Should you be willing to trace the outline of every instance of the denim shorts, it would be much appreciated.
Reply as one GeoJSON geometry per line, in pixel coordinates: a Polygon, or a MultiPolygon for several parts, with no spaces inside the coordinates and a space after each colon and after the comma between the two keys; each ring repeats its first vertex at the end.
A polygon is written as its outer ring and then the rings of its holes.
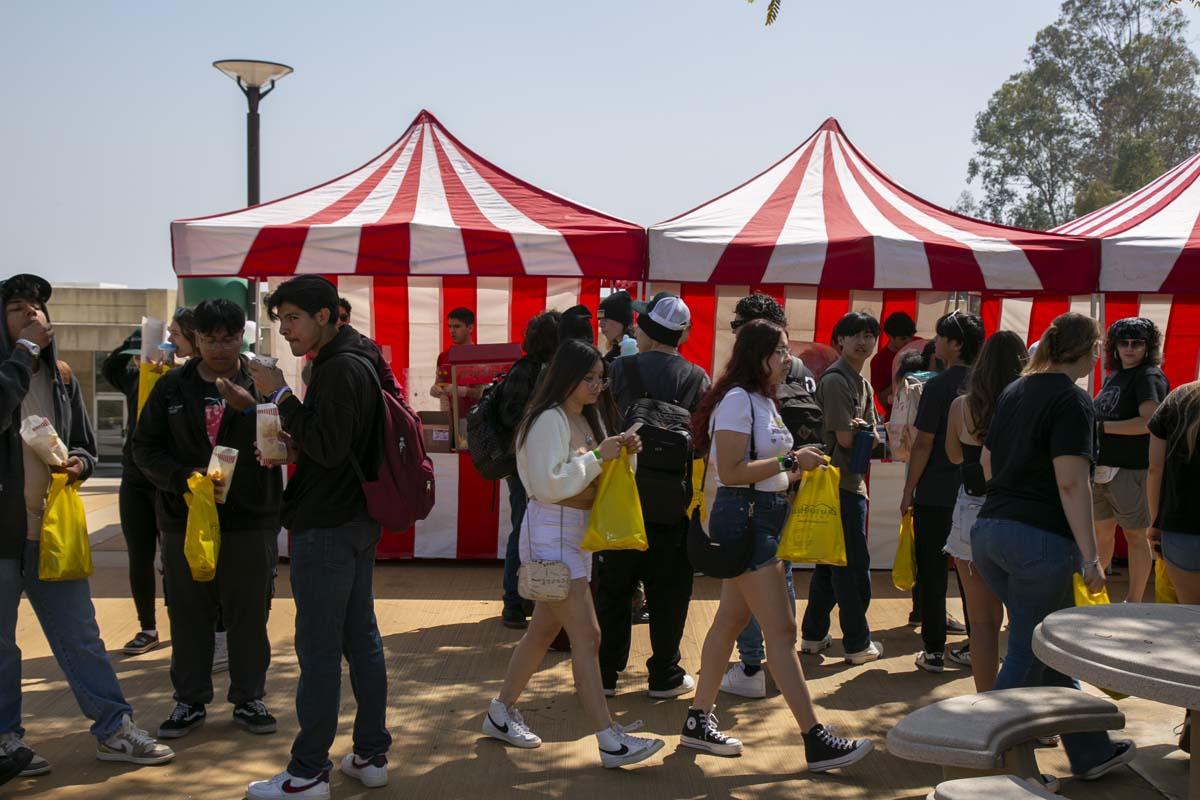
{"type": "Polygon", "coordinates": [[[1200,573],[1200,532],[1190,533],[1165,531],[1161,531],[1161,551],[1164,559],[1172,566],[1182,571],[1192,573],[1200,573]]]}
{"type": "Polygon", "coordinates": [[[753,571],[772,564],[778,560],[776,556],[781,532],[787,517],[789,506],[784,492],[763,492],[744,487],[718,487],[708,525],[709,534],[714,540],[724,543],[736,542],[747,536],[752,537],[752,552],[747,571],[753,571]],[[753,503],[753,516],[748,512],[753,503]]]}

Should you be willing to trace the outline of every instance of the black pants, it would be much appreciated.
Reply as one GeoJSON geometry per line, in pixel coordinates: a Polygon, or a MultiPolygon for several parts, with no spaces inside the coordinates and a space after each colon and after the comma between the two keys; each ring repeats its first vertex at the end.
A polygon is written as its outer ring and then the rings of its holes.
{"type": "Polygon", "coordinates": [[[917,596],[921,617],[921,633],[925,651],[929,653],[943,653],[946,643],[946,596],[948,585],[948,557],[943,551],[953,523],[953,509],[925,506],[914,504],[913,509],[917,575],[917,579],[920,590],[917,596]]]}
{"type": "Polygon", "coordinates": [[[123,477],[119,489],[119,510],[122,530],[128,550],[130,588],[141,630],[156,630],[155,598],[156,594],[155,558],[158,542],[158,531],[155,513],[155,488],[142,480],[130,480],[123,477]]]}
{"type": "Polygon", "coordinates": [[[646,524],[649,548],[645,551],[624,550],[602,552],[597,580],[597,614],[601,632],[599,659],[603,685],[607,688],[615,688],[619,673],[626,668],[630,647],[632,620],[632,599],[639,579],[644,583],[647,606],[651,610],[649,626],[652,654],[647,663],[650,690],[658,691],[671,689],[680,685],[686,672],[680,666],[680,646],[692,592],[693,570],[687,555],[686,542],[688,521],[682,518],[677,525],[646,524]]]}
{"type": "Polygon", "coordinates": [[[270,659],[270,644],[267,634],[267,614],[272,545],[271,540],[278,532],[274,529],[267,531],[229,531],[222,536],[215,579],[206,583],[193,580],[184,553],[184,534],[166,533],[163,540],[163,561],[171,591],[171,602],[168,609],[171,624],[172,650],[171,677],[177,702],[208,705],[213,699],[212,667],[215,623],[219,617],[223,619],[228,635],[230,686],[227,697],[230,703],[238,704],[260,699],[265,695],[265,681],[270,659]]]}

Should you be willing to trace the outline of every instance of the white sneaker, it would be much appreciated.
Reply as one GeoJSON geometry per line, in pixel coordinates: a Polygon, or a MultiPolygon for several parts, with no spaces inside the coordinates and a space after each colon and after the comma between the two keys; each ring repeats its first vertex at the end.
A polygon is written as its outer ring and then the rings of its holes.
{"type": "Polygon", "coordinates": [[[844,657],[844,662],[856,665],[862,665],[877,660],[882,657],[883,651],[883,647],[881,643],[872,641],[865,650],[854,653],[847,653],[844,657]]]}
{"type": "Polygon", "coordinates": [[[694,678],[690,675],[685,673],[681,682],[679,685],[670,689],[660,690],[648,690],[648,697],[658,699],[676,698],[687,694],[693,691],[696,685],[694,678]]]}
{"type": "Polygon", "coordinates": [[[214,633],[214,651],[212,667],[212,673],[218,673],[228,669],[228,655],[227,632],[222,631],[214,633]]]}
{"type": "Polygon", "coordinates": [[[331,797],[328,773],[323,773],[315,778],[299,778],[285,771],[268,780],[251,782],[247,787],[246,796],[249,800],[288,800],[292,798],[324,800],[331,797]]]}
{"type": "Polygon", "coordinates": [[[352,753],[345,756],[341,762],[341,771],[346,775],[353,778],[369,788],[384,787],[388,781],[386,755],[381,754],[364,761],[352,753]]]}
{"type": "Polygon", "coordinates": [[[521,748],[531,749],[540,746],[542,740],[528,728],[517,708],[508,709],[499,700],[493,699],[483,722],[482,730],[485,735],[504,741],[521,748]]]}
{"type": "Polygon", "coordinates": [[[833,642],[832,636],[827,634],[822,640],[816,641],[802,639],[800,649],[801,653],[809,655],[816,655],[831,647],[833,642]]]}
{"type": "Polygon", "coordinates": [[[765,671],[760,667],[754,675],[746,674],[745,665],[740,662],[729,667],[722,679],[720,686],[720,691],[747,698],[766,698],[766,690],[765,671]]]}
{"type": "Polygon", "coordinates": [[[171,748],[157,742],[148,732],[136,727],[128,715],[123,715],[119,729],[105,741],[98,743],[96,755],[98,760],[126,762],[141,765],[158,765],[167,763],[174,759],[175,753],[171,748]]]}
{"type": "Polygon", "coordinates": [[[662,739],[630,736],[629,732],[641,727],[643,721],[639,720],[627,726],[614,724],[608,731],[603,731],[596,735],[601,756],[602,767],[614,768],[641,762],[666,746],[662,739]]]}
{"type": "Polygon", "coordinates": [[[9,756],[13,756],[20,750],[27,749],[33,752],[33,756],[26,768],[19,773],[19,777],[28,777],[39,776],[50,772],[50,764],[46,759],[39,755],[14,732],[0,734],[0,751],[9,756]]]}

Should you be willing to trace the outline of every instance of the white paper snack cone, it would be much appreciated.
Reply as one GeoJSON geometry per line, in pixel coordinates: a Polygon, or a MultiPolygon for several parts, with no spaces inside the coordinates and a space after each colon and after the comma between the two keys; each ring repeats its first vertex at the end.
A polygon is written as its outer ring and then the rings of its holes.
{"type": "Polygon", "coordinates": [[[256,444],[264,460],[283,462],[287,457],[287,448],[281,437],[282,431],[278,408],[274,403],[256,405],[256,412],[257,423],[256,432],[256,444]]]}
{"type": "Polygon", "coordinates": [[[36,415],[32,415],[22,420],[20,433],[24,441],[47,465],[57,467],[65,465],[69,457],[68,450],[57,434],[52,424],[47,418],[36,415]]]}
{"type": "Polygon", "coordinates": [[[214,499],[219,505],[224,503],[232,481],[238,457],[238,449],[222,446],[215,446],[207,470],[209,476],[222,481],[221,485],[214,485],[214,499]]]}

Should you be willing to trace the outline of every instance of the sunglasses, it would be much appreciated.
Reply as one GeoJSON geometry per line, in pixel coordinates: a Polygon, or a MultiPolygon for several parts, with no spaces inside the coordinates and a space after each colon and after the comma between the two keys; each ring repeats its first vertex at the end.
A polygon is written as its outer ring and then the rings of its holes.
{"type": "Polygon", "coordinates": [[[734,319],[730,321],[730,329],[735,332],[742,326],[746,324],[747,320],[741,319],[734,319]]]}
{"type": "Polygon", "coordinates": [[[1122,339],[1115,342],[1119,348],[1134,349],[1140,349],[1146,347],[1146,342],[1141,339],[1122,339]]]}
{"type": "Polygon", "coordinates": [[[965,340],[965,332],[959,317],[962,316],[966,316],[960,310],[956,309],[944,318],[948,320],[953,320],[958,330],[960,340],[965,340]]]}

